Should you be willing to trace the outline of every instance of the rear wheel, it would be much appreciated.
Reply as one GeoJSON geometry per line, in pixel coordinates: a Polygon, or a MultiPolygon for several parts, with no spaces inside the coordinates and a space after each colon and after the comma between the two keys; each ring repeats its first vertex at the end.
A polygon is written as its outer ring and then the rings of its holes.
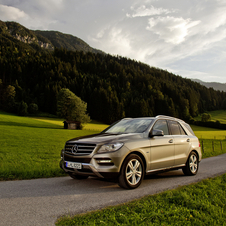
{"type": "Polygon", "coordinates": [[[192,151],[190,154],[186,163],[186,166],[183,168],[182,169],[184,174],[188,176],[196,175],[198,171],[199,165],[198,158],[198,154],[197,156],[196,152],[192,151]]]}
{"type": "Polygon", "coordinates": [[[142,160],[139,156],[135,154],[130,154],[125,160],[122,166],[118,182],[119,186],[126,189],[134,189],[138,187],[141,183],[143,179],[144,175],[144,165],[142,160]]]}
{"type": "Polygon", "coordinates": [[[88,177],[89,176],[80,175],[72,173],[69,173],[69,176],[74,179],[82,180],[83,179],[87,179],[88,177]]]}

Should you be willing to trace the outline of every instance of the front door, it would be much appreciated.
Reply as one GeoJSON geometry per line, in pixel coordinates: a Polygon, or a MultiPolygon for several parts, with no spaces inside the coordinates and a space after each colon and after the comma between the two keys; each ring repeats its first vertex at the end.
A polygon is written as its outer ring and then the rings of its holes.
{"type": "Polygon", "coordinates": [[[156,136],[150,139],[151,147],[151,153],[150,158],[151,156],[150,165],[150,170],[154,170],[166,168],[173,166],[174,166],[174,154],[175,156],[174,147],[174,141],[173,136],[169,134],[169,130],[168,128],[167,121],[165,120],[158,120],[153,127],[153,129],[163,130],[164,136],[156,136]]]}

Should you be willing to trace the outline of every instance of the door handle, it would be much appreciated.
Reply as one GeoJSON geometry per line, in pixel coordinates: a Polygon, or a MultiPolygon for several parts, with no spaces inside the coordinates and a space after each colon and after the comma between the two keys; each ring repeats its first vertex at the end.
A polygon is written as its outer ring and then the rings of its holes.
{"type": "Polygon", "coordinates": [[[171,139],[167,142],[172,143],[173,143],[173,139],[171,139]]]}
{"type": "Polygon", "coordinates": [[[187,142],[190,142],[190,139],[187,139],[187,142]]]}

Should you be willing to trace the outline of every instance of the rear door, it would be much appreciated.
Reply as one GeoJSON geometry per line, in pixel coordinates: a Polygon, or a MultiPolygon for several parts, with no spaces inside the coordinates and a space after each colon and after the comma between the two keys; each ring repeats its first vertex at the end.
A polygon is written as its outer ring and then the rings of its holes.
{"type": "Polygon", "coordinates": [[[185,132],[182,127],[177,121],[169,120],[169,129],[174,141],[175,151],[175,166],[178,166],[186,163],[187,159],[191,144],[191,141],[189,137],[185,132]]]}

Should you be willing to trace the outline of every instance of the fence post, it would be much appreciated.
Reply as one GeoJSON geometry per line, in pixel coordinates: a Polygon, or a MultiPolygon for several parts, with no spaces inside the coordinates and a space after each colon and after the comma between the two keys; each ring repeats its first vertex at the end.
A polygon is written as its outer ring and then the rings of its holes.
{"type": "Polygon", "coordinates": [[[220,141],[221,151],[223,150],[222,143],[222,141],[220,141]]]}
{"type": "Polygon", "coordinates": [[[212,141],[212,147],[214,153],[214,141],[212,141]]]}

